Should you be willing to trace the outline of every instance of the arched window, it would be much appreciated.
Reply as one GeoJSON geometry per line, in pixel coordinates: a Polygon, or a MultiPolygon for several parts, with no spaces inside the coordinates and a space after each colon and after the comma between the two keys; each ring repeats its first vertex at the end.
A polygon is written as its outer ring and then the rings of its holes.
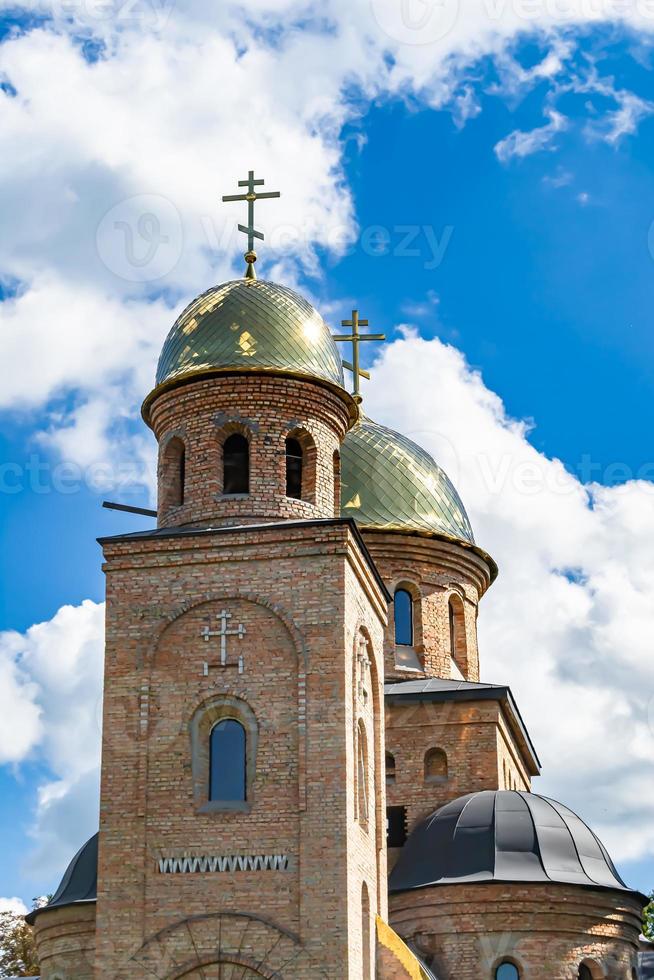
{"type": "Polygon", "coordinates": [[[249,444],[247,438],[239,433],[234,433],[225,440],[223,447],[223,494],[244,494],[249,493],[249,444]]]}
{"type": "Polygon", "coordinates": [[[425,782],[444,782],[448,777],[448,765],[446,752],[439,748],[431,748],[426,753],[424,759],[424,776],[425,782]]]}
{"type": "Polygon", "coordinates": [[[395,758],[391,752],[385,752],[385,767],[386,785],[395,783],[396,777],[396,771],[395,758]]]}
{"type": "Polygon", "coordinates": [[[463,673],[467,665],[467,657],[464,610],[463,603],[459,595],[454,594],[450,596],[448,604],[449,626],[450,655],[463,673]]]}
{"type": "Polygon", "coordinates": [[[495,971],[495,980],[520,980],[520,972],[514,963],[505,960],[503,963],[499,964],[495,971]]]}
{"type": "Polygon", "coordinates": [[[370,947],[371,943],[370,916],[370,902],[368,889],[366,883],[363,881],[361,900],[362,926],[361,930],[362,936],[362,976],[363,980],[370,980],[371,970],[371,952],[370,947]]]}
{"type": "Polygon", "coordinates": [[[339,451],[335,451],[333,455],[333,472],[334,494],[334,517],[340,517],[341,511],[341,459],[339,451]]]}
{"type": "Polygon", "coordinates": [[[170,507],[179,507],[184,503],[185,481],[185,446],[183,440],[175,436],[167,444],[164,451],[162,463],[163,467],[163,499],[162,503],[164,510],[170,507]]]}
{"type": "Polygon", "coordinates": [[[285,444],[286,448],[286,496],[297,499],[302,499],[303,453],[302,447],[298,439],[292,437],[288,437],[285,444]]]}
{"type": "Polygon", "coordinates": [[[209,783],[209,801],[232,801],[239,802],[246,800],[247,773],[246,768],[246,735],[244,727],[237,720],[225,719],[217,723],[212,729],[210,735],[209,783]]]}
{"type": "Polygon", "coordinates": [[[578,980],[593,980],[593,975],[590,969],[586,964],[582,963],[579,967],[578,972],[578,980]]]}
{"type": "Polygon", "coordinates": [[[359,720],[357,728],[357,818],[360,824],[367,829],[369,812],[368,793],[369,789],[368,782],[368,750],[366,730],[362,720],[359,720]]]}
{"type": "Polygon", "coordinates": [[[394,609],[395,641],[396,645],[400,645],[413,646],[413,600],[411,594],[405,589],[396,589],[394,596],[394,609]]]}

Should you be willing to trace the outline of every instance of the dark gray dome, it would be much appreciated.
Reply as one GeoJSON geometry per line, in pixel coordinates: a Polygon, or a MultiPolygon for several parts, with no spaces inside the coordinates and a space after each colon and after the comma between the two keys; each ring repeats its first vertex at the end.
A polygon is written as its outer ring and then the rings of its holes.
{"type": "Polygon", "coordinates": [[[98,832],[74,855],[57,889],[49,903],[42,908],[34,910],[26,917],[27,923],[32,924],[37,915],[44,911],[77,903],[91,902],[97,899],[98,837],[98,832]]]}
{"type": "Polygon", "coordinates": [[[602,843],[581,819],[560,803],[535,794],[510,791],[483,791],[461,797],[441,807],[411,833],[391,874],[389,884],[392,893],[434,885],[497,881],[508,882],[553,882],[630,891],[622,880],[602,843]]]}

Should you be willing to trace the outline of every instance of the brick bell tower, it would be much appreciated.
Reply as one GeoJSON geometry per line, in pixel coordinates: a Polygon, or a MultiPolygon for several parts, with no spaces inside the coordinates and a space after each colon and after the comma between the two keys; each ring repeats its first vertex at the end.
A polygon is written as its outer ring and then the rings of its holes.
{"type": "Polygon", "coordinates": [[[340,517],[340,447],[358,415],[357,401],[345,390],[340,359],[332,337],[317,311],[290,289],[255,278],[251,235],[245,277],[210,289],[191,303],[173,326],[161,353],[155,386],[142,409],[159,445],[157,529],[103,539],[107,588],[106,651],[95,978],[127,978],[310,977],[359,980],[374,974],[375,915],[387,916],[383,758],[383,647],[388,595],[354,522],[340,517]]]}

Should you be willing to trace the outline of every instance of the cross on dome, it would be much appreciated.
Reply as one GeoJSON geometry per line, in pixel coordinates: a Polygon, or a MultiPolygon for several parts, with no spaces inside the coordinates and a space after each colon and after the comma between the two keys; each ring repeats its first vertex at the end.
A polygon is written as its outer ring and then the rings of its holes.
{"type": "Polygon", "coordinates": [[[352,328],[350,334],[332,334],[333,339],[338,342],[352,342],[352,362],[342,360],[343,366],[353,374],[353,380],[354,388],[353,395],[356,401],[360,403],[362,399],[360,392],[360,376],[370,380],[370,372],[360,368],[359,344],[364,341],[382,341],[386,339],[385,334],[363,334],[359,333],[359,326],[369,326],[369,319],[360,319],[358,310],[354,309],[350,320],[341,320],[341,325],[352,328]]]}
{"type": "Polygon", "coordinates": [[[238,230],[247,235],[248,240],[247,251],[244,256],[247,264],[245,277],[251,279],[257,278],[253,267],[257,257],[254,248],[254,238],[264,241],[264,234],[254,228],[254,205],[256,201],[262,199],[277,198],[281,196],[280,192],[257,192],[255,188],[264,184],[264,179],[255,179],[254,171],[250,170],[247,179],[238,181],[238,187],[247,187],[247,192],[239,194],[222,196],[222,202],[247,201],[248,207],[248,225],[238,224],[238,230]]]}

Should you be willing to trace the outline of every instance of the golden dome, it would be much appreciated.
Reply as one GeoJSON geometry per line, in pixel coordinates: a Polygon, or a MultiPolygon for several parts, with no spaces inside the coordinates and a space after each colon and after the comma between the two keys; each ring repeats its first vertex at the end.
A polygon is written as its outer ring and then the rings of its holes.
{"type": "Polygon", "coordinates": [[[342,388],[345,383],[339,353],[328,328],[315,308],[293,290],[265,280],[243,278],[212,287],[194,300],[179,316],[165,341],[159,360],[156,378],[156,387],[197,374],[237,370],[281,372],[321,380],[342,388]]]}
{"type": "Polygon", "coordinates": [[[414,530],[435,533],[474,544],[473,531],[461,499],[448,477],[427,452],[403,435],[363,417],[346,435],[342,448],[341,458],[342,480],[342,516],[353,518],[363,527],[387,530],[414,530]]]}

